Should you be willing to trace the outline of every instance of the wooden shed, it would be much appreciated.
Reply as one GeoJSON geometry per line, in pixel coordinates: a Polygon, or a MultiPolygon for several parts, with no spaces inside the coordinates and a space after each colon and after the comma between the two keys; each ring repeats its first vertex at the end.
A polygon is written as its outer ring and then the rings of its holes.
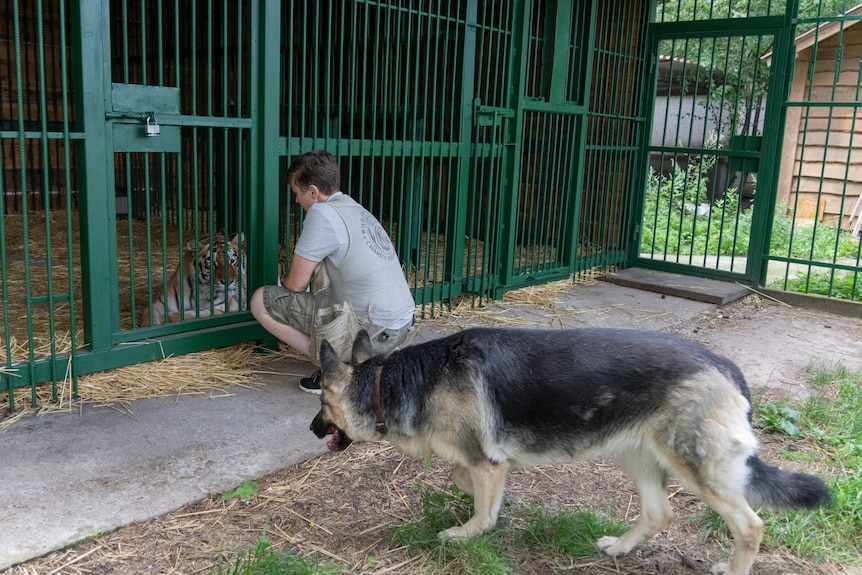
{"type": "Polygon", "coordinates": [[[853,228],[858,220],[862,193],[862,109],[859,105],[861,95],[862,25],[852,18],[862,16],[862,3],[843,14],[846,19],[827,22],[796,37],[796,60],[789,96],[777,199],[786,203],[798,218],[812,219],[840,226],[844,229],[853,228]]]}

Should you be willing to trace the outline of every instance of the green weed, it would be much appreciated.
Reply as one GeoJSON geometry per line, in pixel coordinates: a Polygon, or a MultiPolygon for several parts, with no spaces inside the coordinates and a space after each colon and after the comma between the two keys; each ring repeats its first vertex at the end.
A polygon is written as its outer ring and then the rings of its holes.
{"type": "Polygon", "coordinates": [[[246,480],[235,489],[230,491],[225,492],[222,496],[222,501],[227,501],[236,497],[240,497],[244,501],[248,502],[253,495],[257,495],[256,481],[252,480],[246,480]]]}
{"type": "MultiPolygon", "coordinates": [[[[824,560],[862,566],[862,465],[862,373],[850,371],[839,365],[830,367],[810,367],[814,392],[810,398],[796,406],[798,429],[797,437],[805,438],[820,453],[819,462],[811,451],[807,454],[814,464],[819,463],[837,470],[827,482],[834,495],[834,504],[811,512],[789,513],[765,512],[761,514],[766,526],[764,545],[768,547],[786,546],[800,557],[813,561],[824,560]]],[[[779,424],[774,431],[788,433],[779,424]]]]}
{"type": "Polygon", "coordinates": [[[234,561],[228,562],[220,557],[217,566],[210,572],[216,575],[335,575],[345,573],[344,569],[339,566],[328,565],[312,559],[296,555],[287,551],[277,551],[270,540],[264,537],[258,540],[248,552],[239,553],[234,561]]]}
{"type": "Polygon", "coordinates": [[[755,424],[766,432],[781,432],[791,437],[797,438],[801,436],[801,432],[797,425],[799,415],[798,411],[785,402],[781,403],[768,402],[768,403],[755,405],[753,417],[755,424]]]}

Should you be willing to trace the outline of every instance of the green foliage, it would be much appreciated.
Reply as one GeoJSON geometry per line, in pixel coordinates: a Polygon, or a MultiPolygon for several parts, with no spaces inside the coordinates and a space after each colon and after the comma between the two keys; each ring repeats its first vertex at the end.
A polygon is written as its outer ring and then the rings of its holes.
{"type": "MultiPolygon", "coordinates": [[[[862,240],[849,233],[822,223],[816,223],[809,225],[794,225],[792,214],[788,215],[788,209],[782,204],[777,207],[774,219],[770,244],[770,255],[801,260],[830,263],[842,260],[856,261],[862,251],[862,240]]],[[[775,279],[768,286],[773,288],[849,300],[862,301],[862,277],[856,274],[840,271],[815,271],[807,270],[792,277],[775,279]]]]}
{"type": "Polygon", "coordinates": [[[795,292],[825,296],[833,298],[857,301],[862,301],[862,278],[852,273],[831,272],[814,272],[810,274],[799,273],[795,276],[786,280],[781,279],[773,281],[771,286],[795,292]]]}
{"type": "MultiPolygon", "coordinates": [[[[710,161],[692,160],[685,169],[674,163],[672,173],[666,176],[650,170],[646,191],[640,249],[642,253],[656,255],[669,254],[682,260],[686,257],[694,259],[710,256],[747,256],[753,221],[753,205],[741,208],[739,195],[731,188],[722,198],[711,205],[708,214],[699,213],[697,207],[707,202],[706,172],[710,169],[710,161]]],[[[862,240],[849,233],[825,224],[797,225],[784,204],[779,204],[774,212],[770,251],[771,256],[817,262],[856,261],[862,252],[862,240]]],[[[862,277],[858,274],[839,271],[813,271],[792,277],[773,280],[768,287],[862,302],[862,277]]]]}
{"type": "MultiPolygon", "coordinates": [[[[858,3],[847,0],[800,0],[799,5],[798,14],[800,19],[820,18],[836,16],[840,15],[858,3]]],[[[797,35],[802,33],[817,26],[817,22],[802,22],[797,27],[797,35]]]]}
{"type": "Polygon", "coordinates": [[[650,170],[647,186],[641,238],[641,253],[676,254],[682,256],[711,255],[747,255],[752,222],[752,209],[741,209],[739,194],[733,189],[727,191],[722,199],[713,202],[707,214],[699,213],[698,207],[709,202],[706,175],[712,161],[692,160],[684,169],[674,162],[672,173],[666,176],[650,170]]]}
{"type": "Polygon", "coordinates": [[[792,216],[784,204],[779,204],[776,209],[773,224],[770,246],[770,254],[775,256],[817,261],[832,262],[834,258],[843,258],[854,259],[860,255],[860,239],[854,237],[849,233],[825,224],[820,223],[809,225],[795,225],[792,216]]]}
{"type": "Polygon", "coordinates": [[[428,574],[443,573],[507,575],[511,573],[510,561],[506,556],[499,535],[494,532],[464,540],[441,540],[437,533],[454,525],[463,524],[472,514],[472,498],[452,486],[449,490],[432,492],[423,489],[419,492],[422,504],[423,517],[418,521],[407,523],[396,528],[393,534],[393,539],[405,545],[407,556],[420,555],[430,560],[431,565],[421,571],[428,574]]]}
{"type": "Polygon", "coordinates": [[[811,512],[789,513],[767,512],[762,513],[766,526],[764,547],[786,546],[803,559],[816,561],[825,558],[849,565],[862,566],[862,485],[862,412],[859,408],[862,403],[862,373],[850,371],[840,366],[811,368],[814,392],[809,399],[797,406],[799,437],[804,438],[816,451],[808,454],[812,457],[818,453],[822,459],[821,465],[838,470],[827,483],[834,494],[834,504],[811,512]]]}
{"type": "Polygon", "coordinates": [[[278,551],[269,539],[261,537],[248,552],[239,553],[233,562],[227,562],[220,556],[217,566],[210,572],[216,575],[334,575],[346,573],[340,566],[326,565],[312,559],[296,555],[287,551],[278,551]]]}
{"type": "Polygon", "coordinates": [[[626,526],[608,516],[589,512],[572,513],[565,511],[549,513],[541,507],[537,507],[531,512],[523,538],[528,545],[539,547],[544,552],[580,557],[595,555],[597,551],[595,542],[604,535],[620,536],[627,530],[626,526]]]}
{"type": "MultiPolygon", "coordinates": [[[[763,56],[774,49],[774,37],[770,35],[759,36],[752,34],[715,38],[663,41],[659,49],[663,55],[670,55],[682,60],[696,62],[706,70],[717,68],[723,72],[724,78],[720,86],[712,86],[710,98],[714,101],[719,99],[728,104],[732,134],[754,134],[756,130],[756,115],[750,111],[759,108],[768,85],[769,69],[763,56]]],[[[784,13],[784,3],[771,0],[659,0],[656,7],[656,22],[681,22],[729,18],[742,19],[750,17],[775,15],[784,13]]],[[[810,22],[805,19],[839,15],[852,6],[847,0],[800,0],[798,15],[803,21],[796,28],[797,35],[817,26],[818,22],[810,22]]]]}
{"type": "Polygon", "coordinates": [[[767,432],[780,432],[795,438],[801,436],[801,432],[797,424],[799,413],[798,411],[786,404],[782,404],[771,402],[767,402],[769,403],[756,405],[754,411],[754,421],[757,426],[767,432]]]}
{"type": "Polygon", "coordinates": [[[222,496],[222,501],[227,501],[233,498],[238,497],[242,498],[244,501],[248,502],[252,496],[258,494],[256,487],[256,481],[252,480],[246,480],[234,490],[225,492],[222,496]]]}

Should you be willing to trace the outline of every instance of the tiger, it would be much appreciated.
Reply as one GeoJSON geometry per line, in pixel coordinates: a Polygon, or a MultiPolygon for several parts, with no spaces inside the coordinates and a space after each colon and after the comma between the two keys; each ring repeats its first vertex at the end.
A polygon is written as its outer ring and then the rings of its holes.
{"type": "MultiPolygon", "coordinates": [[[[244,253],[244,238],[242,234],[234,234],[226,244],[223,235],[219,233],[211,239],[189,240],[186,244],[182,259],[169,278],[167,286],[167,299],[162,292],[155,297],[151,307],[144,309],[140,319],[140,327],[150,326],[150,318],[152,314],[152,325],[160,325],[165,323],[166,307],[169,321],[174,322],[182,318],[187,319],[210,316],[211,304],[215,313],[240,310],[240,298],[246,299],[245,274],[242,279],[242,289],[239,288],[238,273],[239,248],[240,242],[244,253]],[[180,295],[180,280],[182,283],[182,299],[180,295]],[[212,293],[210,286],[212,277],[212,293]]],[[[243,273],[245,270],[245,258],[243,257],[243,273]]]]}
{"type": "Polygon", "coordinates": [[[278,266],[277,268],[278,272],[277,281],[278,286],[283,286],[286,279],[287,273],[287,267],[286,263],[287,259],[286,250],[285,246],[283,244],[279,244],[278,249],[278,266]]]}

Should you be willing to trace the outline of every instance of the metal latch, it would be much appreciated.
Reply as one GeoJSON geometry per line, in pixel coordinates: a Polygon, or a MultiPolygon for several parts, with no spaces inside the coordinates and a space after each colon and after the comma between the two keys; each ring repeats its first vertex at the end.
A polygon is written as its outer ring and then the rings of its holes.
{"type": "Polygon", "coordinates": [[[513,119],[516,112],[512,109],[481,105],[480,100],[475,98],[474,103],[474,121],[477,126],[501,126],[504,119],[513,119]]]}

